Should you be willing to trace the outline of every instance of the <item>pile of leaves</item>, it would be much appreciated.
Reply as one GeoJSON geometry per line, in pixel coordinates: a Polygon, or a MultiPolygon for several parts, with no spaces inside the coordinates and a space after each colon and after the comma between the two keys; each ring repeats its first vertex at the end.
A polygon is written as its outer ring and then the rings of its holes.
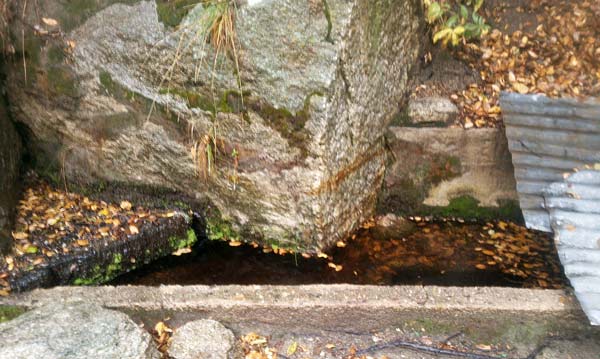
{"type": "MultiPolygon", "coordinates": [[[[241,338],[241,344],[245,359],[275,359],[278,357],[277,350],[269,346],[267,338],[263,336],[253,332],[247,334],[241,338]]],[[[296,350],[297,349],[293,348],[293,352],[289,355],[293,355],[296,350]]],[[[290,348],[288,351],[292,351],[290,348]]]]}
{"type": "Polygon", "coordinates": [[[153,330],[150,332],[157,347],[157,348],[161,354],[161,357],[167,359],[169,358],[168,353],[167,353],[170,346],[172,340],[173,330],[167,323],[169,319],[168,317],[164,320],[159,322],[155,325],[153,330]]]}
{"type": "Polygon", "coordinates": [[[479,259],[483,259],[480,263],[474,264],[477,269],[484,270],[490,267],[497,267],[505,274],[523,279],[525,287],[553,288],[558,289],[563,287],[564,280],[561,272],[561,268],[557,258],[552,240],[542,241],[534,241],[535,233],[513,223],[500,221],[493,223],[488,223],[482,228],[482,232],[477,239],[478,246],[473,249],[480,254],[479,259]]]}
{"type": "Polygon", "coordinates": [[[0,294],[9,294],[8,277],[24,271],[31,271],[38,267],[48,266],[54,261],[60,262],[61,257],[107,246],[109,242],[125,240],[140,233],[146,226],[157,226],[174,216],[175,212],[167,210],[150,210],[140,206],[136,207],[127,201],[116,204],[91,199],[85,196],[56,189],[41,180],[34,180],[24,193],[24,197],[19,203],[15,230],[12,234],[13,241],[12,253],[0,259],[0,285],[3,289],[0,294]]]}
{"type": "Polygon", "coordinates": [[[504,33],[496,28],[483,38],[480,44],[473,43],[465,44],[457,55],[480,73],[482,84],[472,84],[466,89],[452,96],[461,111],[460,122],[465,128],[476,127],[495,127],[501,125],[501,113],[499,105],[499,95],[501,91],[517,92],[523,94],[541,93],[553,97],[567,97],[600,96],[600,23],[598,19],[599,5],[595,0],[581,0],[560,2],[543,0],[532,0],[529,9],[537,9],[534,29],[504,33]]]}
{"type": "MultiPolygon", "coordinates": [[[[466,128],[481,127],[503,127],[499,98],[502,91],[526,94],[544,94],[551,97],[600,97],[600,2],[592,0],[561,1],[557,0],[533,0],[526,2],[515,2],[504,0],[487,0],[477,12],[491,25],[493,30],[482,29],[480,36],[467,38],[464,34],[466,30],[462,20],[448,24],[435,20],[432,25],[434,40],[448,41],[448,46],[458,42],[458,46],[447,47],[443,46],[431,48],[423,57],[425,64],[434,63],[433,70],[439,78],[433,80],[421,79],[422,83],[415,87],[411,97],[434,96],[450,97],[459,109],[460,113],[454,125],[466,128]],[[456,63],[467,67],[457,72],[456,63]],[[448,83],[453,84],[451,91],[446,89],[448,83]]],[[[445,21],[447,12],[433,11],[432,16],[439,16],[445,21]]],[[[461,20],[466,11],[455,15],[461,20]]]]}

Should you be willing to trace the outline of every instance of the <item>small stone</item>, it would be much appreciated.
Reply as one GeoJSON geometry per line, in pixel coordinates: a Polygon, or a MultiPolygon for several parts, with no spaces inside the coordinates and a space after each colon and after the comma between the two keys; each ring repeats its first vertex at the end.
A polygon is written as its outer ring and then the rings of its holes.
{"type": "Polygon", "coordinates": [[[176,330],[172,338],[172,342],[168,352],[169,355],[175,359],[194,359],[198,358],[209,359],[228,359],[234,345],[235,337],[233,333],[219,322],[212,320],[199,320],[187,323],[176,330]]]}
{"type": "Polygon", "coordinates": [[[8,322],[0,324],[0,358],[60,358],[65,359],[88,358],[108,359],[113,358],[126,358],[137,359],[160,358],[160,354],[153,343],[150,335],[142,329],[126,315],[120,312],[106,309],[96,304],[78,302],[74,303],[53,303],[32,310],[8,322]]]}
{"type": "Polygon", "coordinates": [[[410,100],[408,106],[408,116],[412,124],[424,124],[433,123],[448,124],[454,121],[457,117],[459,112],[457,107],[450,99],[443,97],[424,97],[410,100]]]}

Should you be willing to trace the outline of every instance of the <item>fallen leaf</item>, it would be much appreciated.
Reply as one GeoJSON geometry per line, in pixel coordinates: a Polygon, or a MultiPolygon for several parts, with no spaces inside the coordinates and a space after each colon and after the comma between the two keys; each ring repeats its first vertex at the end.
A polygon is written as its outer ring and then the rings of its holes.
{"type": "Polygon", "coordinates": [[[131,225],[130,224],[129,229],[131,233],[131,234],[136,235],[134,234],[139,234],[139,230],[135,225],[131,225]]]}
{"type": "Polygon", "coordinates": [[[89,241],[85,239],[79,239],[75,242],[80,246],[83,246],[81,247],[87,246],[89,245],[89,241]]]}
{"type": "Polygon", "coordinates": [[[229,244],[229,246],[234,247],[238,247],[242,245],[242,242],[238,241],[231,241],[227,244],[229,244]]]}
{"type": "Polygon", "coordinates": [[[128,201],[122,201],[120,204],[120,208],[127,211],[131,210],[132,206],[132,204],[128,201]]]}
{"type": "Polygon", "coordinates": [[[287,355],[290,356],[294,354],[297,350],[298,346],[298,343],[296,342],[294,342],[288,346],[287,351],[287,355]]]}
{"type": "Polygon", "coordinates": [[[26,247],[24,251],[28,254],[34,254],[38,252],[38,248],[36,246],[30,245],[26,247]]]}
{"type": "Polygon", "coordinates": [[[478,344],[477,343],[476,348],[483,351],[491,351],[492,349],[493,348],[489,345],[482,344],[478,344]]]}
{"type": "Polygon", "coordinates": [[[328,266],[333,269],[337,272],[341,271],[343,268],[343,266],[341,265],[336,265],[335,263],[331,262],[330,263],[329,261],[328,266]]]}
{"type": "Polygon", "coordinates": [[[58,25],[58,21],[56,20],[55,19],[42,17],[42,22],[47,25],[50,26],[56,26],[58,25]]]}
{"type": "Polygon", "coordinates": [[[513,89],[521,94],[525,94],[529,93],[529,89],[526,85],[521,83],[516,82],[512,84],[513,88],[513,89]]]}
{"type": "Polygon", "coordinates": [[[24,240],[28,238],[30,236],[27,233],[23,232],[13,232],[12,235],[14,239],[19,240],[24,240]]]}
{"type": "Polygon", "coordinates": [[[187,248],[181,248],[176,251],[172,253],[172,255],[177,256],[181,256],[183,254],[187,254],[192,252],[191,248],[185,247],[187,248]]]}

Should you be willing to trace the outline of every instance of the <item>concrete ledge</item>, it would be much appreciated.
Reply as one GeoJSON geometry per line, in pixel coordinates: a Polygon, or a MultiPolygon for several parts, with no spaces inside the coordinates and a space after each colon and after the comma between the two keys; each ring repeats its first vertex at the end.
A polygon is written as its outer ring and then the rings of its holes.
{"type": "Polygon", "coordinates": [[[50,301],[92,301],[108,307],[126,312],[147,323],[169,316],[174,322],[181,323],[198,318],[209,318],[221,321],[234,329],[256,323],[301,331],[312,330],[338,330],[342,327],[352,331],[365,332],[399,326],[423,320],[459,330],[472,327],[494,331],[513,323],[571,330],[587,322],[575,298],[564,291],[482,287],[361,286],[341,285],[276,286],[172,286],[150,287],[134,286],[106,287],[58,287],[53,289],[37,290],[0,299],[0,304],[35,307],[50,301]]]}
{"type": "MultiPolygon", "coordinates": [[[[328,343],[335,343],[340,352],[327,358],[342,358],[353,345],[363,349],[373,345],[373,335],[386,342],[401,338],[416,341],[424,334],[440,342],[453,334],[462,333],[461,342],[473,346],[479,343],[494,343],[517,349],[515,357],[524,357],[549,337],[592,338],[583,343],[569,343],[589,354],[597,352],[596,342],[600,337],[600,332],[590,327],[575,298],[567,292],[559,290],[538,290],[486,287],[359,286],[343,285],[272,286],[170,286],[152,287],[132,286],[110,287],[61,287],[19,294],[0,299],[0,305],[35,307],[51,302],[83,301],[96,303],[127,313],[137,322],[151,328],[159,321],[168,318],[171,326],[178,328],[190,321],[200,319],[211,319],[219,321],[239,336],[252,332],[267,334],[283,353],[292,340],[323,347],[328,343]]],[[[423,355],[395,349],[385,353],[390,357],[423,358],[423,355]]],[[[586,354],[578,357],[585,358],[591,357],[586,354]]]]}
{"type": "Polygon", "coordinates": [[[51,289],[41,289],[0,299],[0,304],[35,307],[49,301],[93,300],[108,307],[149,310],[204,310],[217,307],[222,308],[266,306],[277,308],[296,308],[319,307],[325,308],[360,307],[406,309],[465,310],[558,313],[572,312],[580,310],[575,298],[563,290],[538,290],[492,287],[379,286],[368,286],[340,284],[336,285],[273,286],[254,285],[250,286],[233,285],[227,286],[165,286],[155,287],[137,286],[59,287],[51,289]]]}

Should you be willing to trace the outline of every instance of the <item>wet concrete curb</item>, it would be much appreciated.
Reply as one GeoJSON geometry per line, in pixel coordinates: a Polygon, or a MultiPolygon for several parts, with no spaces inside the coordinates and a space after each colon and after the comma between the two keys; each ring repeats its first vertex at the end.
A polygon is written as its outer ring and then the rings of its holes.
{"type": "Polygon", "coordinates": [[[258,322],[268,325],[284,326],[291,330],[303,330],[307,328],[318,328],[322,330],[335,330],[342,327],[362,332],[400,325],[407,321],[428,319],[449,325],[466,326],[476,322],[478,327],[493,329],[504,323],[524,325],[543,323],[544,327],[568,330],[587,322],[576,300],[571,294],[561,290],[537,290],[485,287],[358,286],[343,285],[276,286],[172,286],[150,287],[132,286],[108,287],[59,287],[52,289],[40,289],[0,299],[0,305],[12,305],[28,307],[37,307],[49,302],[91,301],[107,307],[127,312],[133,316],[147,322],[167,316],[180,323],[199,318],[209,318],[221,321],[235,328],[243,323],[258,322]]]}

